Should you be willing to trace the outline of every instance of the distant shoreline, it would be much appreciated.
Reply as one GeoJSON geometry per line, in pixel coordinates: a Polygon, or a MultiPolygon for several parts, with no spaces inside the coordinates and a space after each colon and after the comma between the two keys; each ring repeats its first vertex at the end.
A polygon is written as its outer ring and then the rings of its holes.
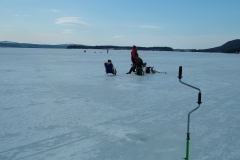
{"type": "MultiPolygon", "coordinates": [[[[57,45],[41,44],[21,43],[7,41],[4,41],[0,42],[0,48],[39,48],[66,49],[96,49],[115,50],[131,50],[132,48],[132,46],[116,46],[108,45],[96,46],[92,46],[76,44],[61,44],[57,45]]],[[[213,48],[205,49],[172,49],[174,48],[164,46],[160,47],[145,47],[137,46],[138,51],[139,50],[158,51],[169,51],[188,52],[201,52],[220,53],[235,53],[239,54],[240,52],[240,39],[236,39],[236,40],[229,41],[221,46],[213,48]]]]}

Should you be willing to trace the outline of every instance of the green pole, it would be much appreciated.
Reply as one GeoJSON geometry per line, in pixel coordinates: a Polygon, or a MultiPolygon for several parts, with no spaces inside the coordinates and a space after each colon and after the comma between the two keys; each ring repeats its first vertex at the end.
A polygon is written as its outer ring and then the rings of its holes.
{"type": "Polygon", "coordinates": [[[188,160],[189,160],[189,140],[187,140],[186,145],[186,158],[183,159],[188,160]]]}

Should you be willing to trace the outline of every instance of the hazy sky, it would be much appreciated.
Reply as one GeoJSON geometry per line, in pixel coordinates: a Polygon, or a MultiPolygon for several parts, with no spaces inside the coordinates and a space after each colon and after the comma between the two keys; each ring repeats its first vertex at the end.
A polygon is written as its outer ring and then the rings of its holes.
{"type": "Polygon", "coordinates": [[[230,40],[236,39],[240,39],[240,0],[0,0],[0,41],[8,41],[32,43],[47,44],[60,44],[71,43],[89,45],[112,45],[129,46],[133,45],[149,47],[152,46],[165,46],[184,49],[188,49],[192,48],[201,49],[215,47],[221,45],[230,40]]]}

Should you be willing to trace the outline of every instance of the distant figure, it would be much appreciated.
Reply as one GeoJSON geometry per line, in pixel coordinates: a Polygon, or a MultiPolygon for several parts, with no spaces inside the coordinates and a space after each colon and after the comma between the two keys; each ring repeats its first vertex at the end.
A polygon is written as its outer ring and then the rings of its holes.
{"type": "Polygon", "coordinates": [[[143,60],[138,56],[140,55],[136,54],[136,74],[139,75],[144,75],[143,66],[147,65],[145,64],[147,63],[143,63],[143,60]]]}
{"type": "Polygon", "coordinates": [[[143,62],[141,58],[139,56],[137,52],[136,54],[136,66],[142,68],[143,64],[143,62]]]}
{"type": "Polygon", "coordinates": [[[115,67],[114,69],[114,66],[111,60],[107,60],[109,61],[104,63],[106,71],[106,74],[111,73],[115,75],[116,75],[117,72],[115,67]]]}
{"type": "Polygon", "coordinates": [[[131,74],[131,72],[135,70],[137,68],[142,69],[143,65],[143,61],[142,60],[139,56],[137,52],[136,55],[136,62],[134,66],[133,64],[131,68],[130,68],[129,72],[125,73],[127,74],[131,74]]]}
{"type": "Polygon", "coordinates": [[[133,45],[133,48],[131,52],[131,56],[132,66],[129,72],[127,72],[127,74],[131,74],[132,71],[135,72],[136,64],[136,58],[137,50],[135,45],[133,45]]]}
{"type": "Polygon", "coordinates": [[[107,48],[107,52],[108,54],[108,50],[107,48]]]}
{"type": "Polygon", "coordinates": [[[86,52],[86,50],[83,51],[86,52]]]}
{"type": "MultiPolygon", "coordinates": [[[[131,57],[132,65],[135,66],[136,64],[136,59],[137,49],[135,45],[133,45],[133,48],[131,52],[131,57]]],[[[133,70],[134,72],[136,71],[134,70],[133,70]]]]}

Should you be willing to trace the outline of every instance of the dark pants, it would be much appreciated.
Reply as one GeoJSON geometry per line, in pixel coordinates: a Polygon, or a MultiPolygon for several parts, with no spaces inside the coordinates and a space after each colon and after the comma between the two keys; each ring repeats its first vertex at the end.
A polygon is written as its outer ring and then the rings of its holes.
{"type": "Polygon", "coordinates": [[[136,66],[136,59],[135,59],[132,57],[131,56],[132,66],[130,69],[129,73],[133,72],[131,71],[135,72],[136,66]]]}
{"type": "Polygon", "coordinates": [[[136,66],[136,64],[133,64],[128,73],[135,72],[136,66]]]}
{"type": "Polygon", "coordinates": [[[135,60],[132,56],[131,59],[131,60],[134,65],[136,62],[136,58],[135,60]]]}

